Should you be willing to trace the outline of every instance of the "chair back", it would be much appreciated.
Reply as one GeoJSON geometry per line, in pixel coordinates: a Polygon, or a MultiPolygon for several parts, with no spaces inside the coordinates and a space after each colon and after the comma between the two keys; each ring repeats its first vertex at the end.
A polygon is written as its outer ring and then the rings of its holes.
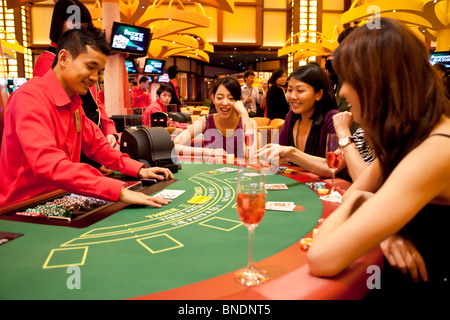
{"type": "Polygon", "coordinates": [[[261,117],[253,117],[252,120],[253,118],[256,122],[258,127],[263,126],[268,126],[270,122],[270,119],[269,118],[261,117]]]}

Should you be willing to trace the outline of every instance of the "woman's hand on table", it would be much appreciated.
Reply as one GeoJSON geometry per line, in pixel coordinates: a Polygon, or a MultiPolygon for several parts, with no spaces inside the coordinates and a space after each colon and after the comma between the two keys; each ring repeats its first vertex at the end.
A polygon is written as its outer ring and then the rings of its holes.
{"type": "Polygon", "coordinates": [[[276,144],[268,144],[257,151],[256,156],[260,158],[263,161],[276,165],[286,164],[291,161],[291,157],[292,153],[296,151],[295,147],[283,146],[276,144]]]}

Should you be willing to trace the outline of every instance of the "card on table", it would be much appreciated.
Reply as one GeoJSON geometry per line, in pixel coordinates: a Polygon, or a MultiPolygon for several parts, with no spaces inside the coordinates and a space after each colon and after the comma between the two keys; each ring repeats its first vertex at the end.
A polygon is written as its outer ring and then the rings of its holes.
{"type": "Polygon", "coordinates": [[[266,203],[266,210],[281,211],[293,211],[295,207],[295,206],[294,202],[275,202],[269,201],[267,202],[266,203]]]}
{"type": "Polygon", "coordinates": [[[205,196],[195,196],[186,202],[196,204],[203,204],[207,202],[211,199],[211,197],[205,196]]]}
{"type": "Polygon", "coordinates": [[[180,195],[186,191],[184,190],[180,190],[166,189],[152,196],[158,197],[161,197],[165,199],[169,199],[172,200],[176,198],[180,195]]]}
{"type": "Polygon", "coordinates": [[[247,177],[253,177],[261,175],[260,173],[255,173],[257,172],[253,173],[252,172],[248,173],[244,173],[243,175],[247,177]]]}
{"type": "Polygon", "coordinates": [[[216,169],[216,171],[223,172],[234,172],[239,170],[236,168],[227,167],[223,167],[223,168],[216,169]]]}
{"type": "Polygon", "coordinates": [[[287,190],[288,188],[286,184],[266,184],[265,186],[266,190],[287,190]]]}

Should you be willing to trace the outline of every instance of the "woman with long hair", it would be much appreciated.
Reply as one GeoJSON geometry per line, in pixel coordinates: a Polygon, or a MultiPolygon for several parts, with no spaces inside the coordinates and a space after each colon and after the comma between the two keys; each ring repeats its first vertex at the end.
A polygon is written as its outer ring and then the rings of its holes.
{"type": "Polygon", "coordinates": [[[229,154],[233,154],[238,158],[249,158],[256,152],[257,138],[257,126],[255,120],[250,118],[241,100],[241,88],[238,81],[229,77],[219,79],[213,88],[211,96],[216,108],[217,113],[207,115],[198,119],[184,131],[175,138],[175,150],[176,154],[191,155],[214,156],[221,156],[229,154]],[[203,133],[203,140],[201,146],[191,145],[191,139],[203,133]]]}
{"type": "Polygon", "coordinates": [[[273,71],[271,76],[268,81],[269,87],[267,91],[266,100],[266,116],[271,119],[279,118],[280,119],[284,119],[289,111],[289,104],[286,99],[285,92],[283,88],[286,84],[287,78],[286,72],[282,68],[278,68],[273,71]]]}
{"type": "Polygon", "coordinates": [[[429,53],[423,42],[399,21],[380,17],[380,28],[360,27],[349,35],[334,53],[333,66],[343,83],[341,94],[348,102],[355,120],[360,124],[377,157],[345,193],[343,204],[332,213],[321,226],[308,253],[308,261],[311,273],[320,276],[332,276],[347,268],[354,260],[381,243],[387,262],[381,275],[381,290],[374,290],[378,293],[392,292],[393,297],[419,296],[426,297],[450,295],[450,237],[447,229],[450,224],[450,105],[441,80],[429,64],[429,53]],[[405,244],[401,250],[396,250],[399,237],[405,244]]]}
{"type": "Polygon", "coordinates": [[[290,162],[300,166],[306,170],[327,178],[332,174],[325,160],[327,134],[335,132],[332,116],[337,114],[335,97],[330,84],[325,74],[317,64],[310,64],[296,68],[289,78],[286,96],[291,109],[287,115],[279,136],[279,144],[269,144],[259,150],[257,155],[263,159],[272,163],[285,164],[290,162]]]}

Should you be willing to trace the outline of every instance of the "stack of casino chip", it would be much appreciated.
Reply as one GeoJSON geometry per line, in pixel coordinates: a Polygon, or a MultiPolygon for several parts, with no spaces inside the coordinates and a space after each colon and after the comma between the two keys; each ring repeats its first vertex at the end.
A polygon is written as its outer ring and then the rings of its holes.
{"type": "Polygon", "coordinates": [[[61,197],[63,198],[56,199],[51,202],[48,202],[47,205],[55,204],[57,205],[61,205],[68,209],[72,211],[72,213],[76,213],[80,211],[85,211],[93,209],[103,205],[107,203],[107,201],[90,197],[82,196],[74,194],[70,194],[72,195],[61,197]]]}
{"type": "Polygon", "coordinates": [[[25,211],[27,213],[39,213],[44,215],[47,217],[51,216],[58,217],[71,217],[71,211],[63,206],[61,205],[50,204],[50,205],[46,204],[44,205],[39,205],[34,208],[30,208],[25,211]]]}
{"type": "Polygon", "coordinates": [[[108,203],[108,201],[91,197],[82,196],[80,195],[72,194],[69,196],[63,197],[67,199],[68,199],[70,204],[70,200],[80,204],[80,210],[86,210],[93,209],[99,207],[108,203]]]}
{"type": "Polygon", "coordinates": [[[72,214],[76,214],[82,211],[86,211],[94,209],[99,207],[107,203],[107,201],[90,197],[83,196],[74,194],[56,199],[50,202],[46,202],[45,205],[39,205],[33,208],[29,208],[24,212],[18,212],[15,214],[20,215],[38,217],[66,217],[70,218],[72,214]]]}

